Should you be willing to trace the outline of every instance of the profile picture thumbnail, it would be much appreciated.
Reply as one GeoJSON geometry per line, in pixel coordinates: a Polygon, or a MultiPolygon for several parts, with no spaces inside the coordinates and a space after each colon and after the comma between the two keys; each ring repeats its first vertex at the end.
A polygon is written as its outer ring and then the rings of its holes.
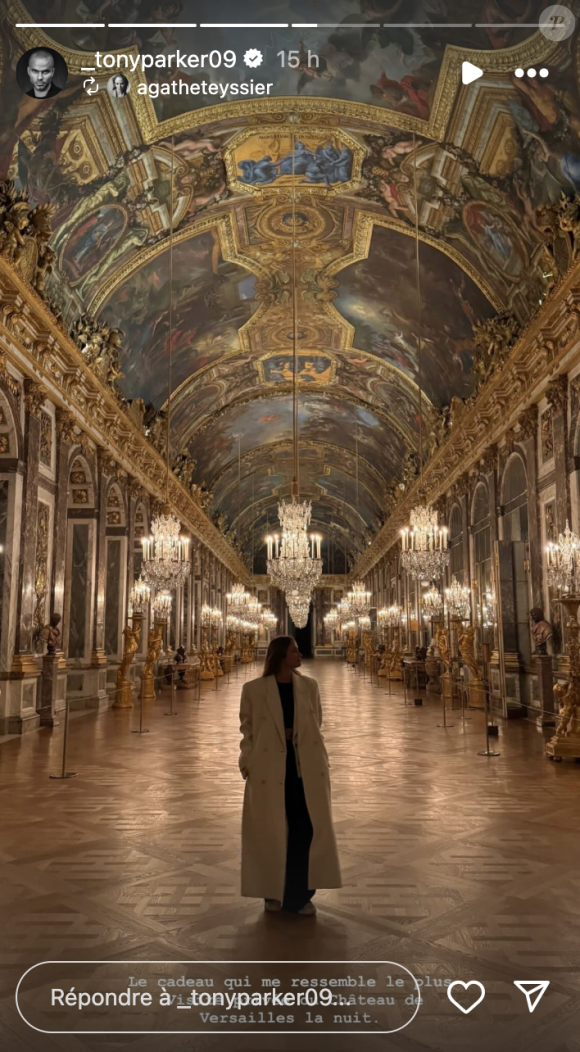
{"type": "Polygon", "coordinates": [[[47,47],[37,47],[29,50],[22,55],[18,61],[16,68],[16,80],[22,91],[30,97],[41,99],[55,97],[65,87],[68,77],[68,67],[62,55],[54,49],[47,47]]]}
{"type": "Polygon", "coordinates": [[[114,98],[124,97],[129,93],[130,85],[127,77],[121,74],[116,74],[111,77],[107,83],[107,89],[111,97],[114,98]]]}

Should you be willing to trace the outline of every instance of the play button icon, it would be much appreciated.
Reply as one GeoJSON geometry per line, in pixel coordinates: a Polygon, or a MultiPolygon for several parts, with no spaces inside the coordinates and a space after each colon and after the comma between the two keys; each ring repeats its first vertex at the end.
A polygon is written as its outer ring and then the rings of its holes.
{"type": "Polygon", "coordinates": [[[475,65],[468,61],[464,61],[462,64],[462,83],[466,85],[471,83],[483,75],[484,71],[475,65]]]}

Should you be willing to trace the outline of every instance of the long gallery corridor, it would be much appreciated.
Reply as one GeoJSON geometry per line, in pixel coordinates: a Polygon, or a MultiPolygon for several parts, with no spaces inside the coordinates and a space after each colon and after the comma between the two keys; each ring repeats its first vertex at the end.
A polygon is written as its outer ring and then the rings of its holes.
{"type": "MultiPolygon", "coordinates": [[[[486,984],[485,1012],[490,1023],[499,1019],[513,1049],[577,1050],[580,1016],[580,901],[578,772],[574,764],[553,765],[543,758],[543,736],[528,722],[501,724],[497,759],[480,758],[484,728],[480,712],[463,726],[458,712],[449,713],[451,728],[439,729],[440,705],[426,698],[423,707],[404,706],[401,686],[390,696],[339,662],[306,662],[304,671],[320,680],[333,787],[333,802],[345,887],[318,893],[316,919],[263,914],[262,903],[239,897],[239,839],[243,783],[238,771],[238,702],[244,675],[242,669],[217,691],[206,686],[199,703],[190,691],[176,692],[176,716],[169,718],[167,690],[146,713],[147,735],[129,733],[138,723],[138,712],[111,711],[72,719],[68,767],[79,775],[68,782],[48,780],[59,769],[62,728],[6,742],[0,756],[2,845],[2,1047],[14,1052],[36,1049],[124,1047],[124,1039],[89,1036],[50,1038],[21,1028],[14,1004],[14,988],[22,972],[34,962],[47,959],[188,960],[386,960],[402,962],[418,976],[476,978],[486,984]],[[542,977],[543,965],[552,977],[551,995],[537,1008],[532,1032],[513,979],[542,977]]],[[[478,1047],[475,1023],[452,1012],[445,997],[426,1001],[412,1028],[389,1038],[388,1048],[430,1049],[430,1011],[447,1016],[448,1048],[478,1047]]],[[[320,1049],[320,1039],[286,1038],[255,1039],[236,1037],[195,1039],[195,1048],[320,1049]]],[[[153,1037],[130,1037],[132,1049],[192,1048],[176,1036],[153,1037]]],[[[331,1038],[328,1048],[351,1049],[351,1038],[331,1038]]],[[[383,1049],[385,1039],[365,1035],[366,1048],[383,1049]]],[[[254,665],[245,677],[260,674],[254,665]]]]}

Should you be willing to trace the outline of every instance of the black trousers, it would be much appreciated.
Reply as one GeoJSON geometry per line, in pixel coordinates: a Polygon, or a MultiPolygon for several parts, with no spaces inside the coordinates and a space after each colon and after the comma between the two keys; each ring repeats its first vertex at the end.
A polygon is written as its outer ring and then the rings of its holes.
{"type": "Polygon", "coordinates": [[[313,829],[307,806],[302,779],[298,776],[295,753],[293,743],[288,739],[285,784],[285,808],[288,829],[285,888],[283,904],[284,909],[296,912],[312,899],[315,891],[308,888],[309,851],[313,835],[313,829]]]}

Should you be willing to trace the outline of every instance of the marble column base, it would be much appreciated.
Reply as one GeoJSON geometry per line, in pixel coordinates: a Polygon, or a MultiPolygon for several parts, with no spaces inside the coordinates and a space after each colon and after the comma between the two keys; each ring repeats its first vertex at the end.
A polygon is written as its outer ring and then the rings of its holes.
{"type": "Polygon", "coordinates": [[[537,726],[554,726],[556,722],[553,689],[554,684],[552,655],[535,654],[533,659],[536,668],[540,711],[536,718],[537,726]]]}
{"type": "Polygon", "coordinates": [[[40,717],[38,711],[40,695],[40,672],[36,656],[30,652],[16,655],[9,675],[2,683],[2,694],[6,701],[4,723],[4,732],[11,734],[23,734],[36,729],[40,726],[40,717]]]}
{"type": "Polygon", "coordinates": [[[58,722],[57,715],[64,710],[66,706],[65,699],[66,695],[67,665],[66,659],[62,653],[46,654],[43,659],[39,696],[40,703],[38,711],[40,718],[40,726],[54,727],[58,722]]]}
{"type": "Polygon", "coordinates": [[[107,670],[105,665],[97,668],[92,667],[75,670],[69,668],[68,677],[68,695],[71,711],[84,709],[97,710],[108,708],[114,699],[114,695],[109,699],[107,688],[107,670]],[[79,693],[75,692],[73,685],[82,675],[82,689],[79,693]]]}

